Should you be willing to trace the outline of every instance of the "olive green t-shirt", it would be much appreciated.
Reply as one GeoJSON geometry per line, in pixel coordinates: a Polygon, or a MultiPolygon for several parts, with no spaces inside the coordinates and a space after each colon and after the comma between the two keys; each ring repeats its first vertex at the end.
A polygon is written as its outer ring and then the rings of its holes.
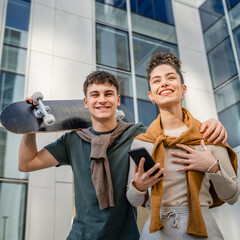
{"type": "MultiPolygon", "coordinates": [[[[132,206],[131,206],[126,197],[126,187],[128,175],[129,164],[128,151],[130,148],[134,137],[141,133],[146,131],[146,127],[140,123],[138,123],[130,127],[116,139],[114,143],[109,147],[107,152],[110,168],[114,192],[114,198],[115,206],[100,210],[94,187],[91,178],[91,162],[90,158],[91,148],[91,144],[81,139],[74,131],[65,134],[55,142],[50,144],[45,147],[55,158],[61,165],[70,165],[73,171],[75,188],[75,201],[76,213],[70,233],[67,240],[78,240],[82,239],[87,240],[135,240],[139,238],[139,234],[136,221],[136,209],[132,206]]],[[[108,132],[100,133],[94,131],[91,127],[91,132],[96,135],[110,133],[108,132]]]]}

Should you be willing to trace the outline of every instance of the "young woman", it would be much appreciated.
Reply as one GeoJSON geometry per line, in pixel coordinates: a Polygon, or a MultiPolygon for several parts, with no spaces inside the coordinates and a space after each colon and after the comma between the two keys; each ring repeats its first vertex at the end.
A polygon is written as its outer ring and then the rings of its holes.
{"type": "Polygon", "coordinates": [[[140,134],[134,141],[131,148],[145,147],[152,156],[156,163],[154,167],[145,173],[143,166],[146,159],[142,158],[138,167],[131,159],[129,174],[127,197],[130,202],[133,206],[138,206],[145,205],[151,209],[151,213],[142,231],[140,239],[149,239],[153,240],[164,239],[206,239],[224,239],[215,221],[209,211],[209,207],[219,206],[225,202],[232,204],[238,200],[239,194],[239,190],[238,181],[236,176],[237,168],[237,160],[236,155],[227,144],[221,144],[215,145],[208,143],[207,139],[203,140],[203,136],[199,131],[201,123],[192,116],[189,111],[181,107],[182,99],[187,90],[183,80],[180,67],[181,63],[175,55],[170,53],[156,53],[149,62],[146,70],[149,87],[149,91],[148,95],[151,101],[158,106],[160,113],[158,117],[149,127],[146,133],[140,134]],[[151,175],[157,168],[161,169],[158,173],[152,176],[151,175]],[[163,177],[159,176],[164,173],[163,177]]]}

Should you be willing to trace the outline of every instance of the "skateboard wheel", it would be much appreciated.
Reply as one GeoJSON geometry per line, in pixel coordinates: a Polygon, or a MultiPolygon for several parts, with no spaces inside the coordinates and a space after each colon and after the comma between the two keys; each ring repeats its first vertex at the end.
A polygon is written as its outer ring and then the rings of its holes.
{"type": "Polygon", "coordinates": [[[50,126],[54,124],[55,121],[55,117],[51,114],[47,114],[49,115],[46,115],[43,119],[44,124],[48,126],[50,126]]]}
{"type": "Polygon", "coordinates": [[[39,98],[41,101],[43,98],[43,94],[40,92],[35,92],[32,96],[34,102],[38,102],[39,98]]]}

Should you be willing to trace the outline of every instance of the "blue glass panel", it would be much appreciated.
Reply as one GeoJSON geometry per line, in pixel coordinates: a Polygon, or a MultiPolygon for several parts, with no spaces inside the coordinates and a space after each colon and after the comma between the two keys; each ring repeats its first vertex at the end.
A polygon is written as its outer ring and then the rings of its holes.
{"type": "Polygon", "coordinates": [[[126,10],[126,0],[96,0],[96,1],[108,4],[116,7],[121,8],[126,10]]]}
{"type": "Polygon", "coordinates": [[[240,101],[240,80],[237,76],[236,78],[229,82],[225,85],[216,91],[214,93],[217,110],[219,112],[223,111],[225,109],[240,101]]]}
{"type": "Polygon", "coordinates": [[[130,71],[130,66],[129,45],[128,36],[127,32],[123,31],[97,24],[96,31],[96,35],[97,47],[96,45],[97,53],[97,63],[103,65],[112,67],[124,70],[130,71]]]}
{"type": "Polygon", "coordinates": [[[131,11],[138,14],[154,19],[164,22],[174,25],[174,21],[171,2],[170,0],[155,0],[151,1],[141,0],[131,0],[131,11]]]}
{"type": "Polygon", "coordinates": [[[30,2],[21,0],[9,0],[8,3],[7,11],[6,26],[22,30],[27,31],[28,31],[29,22],[30,10],[30,2]]]}
{"type": "Polygon", "coordinates": [[[238,55],[239,63],[240,61],[240,26],[234,30],[233,33],[236,47],[238,55]]]}
{"type": "Polygon", "coordinates": [[[127,13],[125,10],[109,5],[104,4],[99,2],[96,2],[95,5],[95,17],[97,22],[106,23],[108,26],[109,24],[112,25],[114,27],[119,27],[124,29],[128,29],[128,24],[127,13]]]}
{"type": "Polygon", "coordinates": [[[229,37],[228,37],[214,48],[210,51],[208,53],[208,58],[212,79],[214,89],[221,85],[223,83],[231,78],[237,74],[237,71],[235,62],[231,45],[229,37]]]}
{"type": "Polygon", "coordinates": [[[26,199],[27,186],[25,184],[21,184],[3,183],[0,182],[0,217],[1,221],[0,228],[0,234],[1,240],[23,240],[24,238],[25,213],[26,199]]]}
{"type": "Polygon", "coordinates": [[[146,76],[146,67],[147,63],[155,53],[160,51],[163,52],[172,52],[178,55],[178,53],[177,46],[166,42],[155,39],[137,34],[133,34],[133,41],[134,55],[135,67],[135,71],[137,75],[146,76]]]}
{"type": "Polygon", "coordinates": [[[229,12],[229,18],[231,25],[232,29],[234,29],[239,26],[240,26],[240,1],[237,5],[232,8],[229,12]]]}
{"type": "Polygon", "coordinates": [[[131,97],[121,96],[121,103],[125,105],[130,111],[133,115],[134,117],[134,113],[133,98],[131,97]]]}
{"type": "Polygon", "coordinates": [[[208,28],[222,16],[224,15],[224,11],[222,3],[222,1],[216,0],[207,0],[200,6],[199,10],[201,22],[203,30],[204,31],[208,28]]]}
{"type": "Polygon", "coordinates": [[[1,69],[4,70],[21,74],[25,74],[26,68],[26,57],[27,51],[24,49],[4,45],[3,48],[2,56],[1,69]]]}
{"type": "Polygon", "coordinates": [[[7,105],[15,101],[22,101],[24,96],[24,79],[26,79],[22,76],[17,75],[3,72],[0,72],[0,111],[7,105]]]}
{"type": "Polygon", "coordinates": [[[225,17],[222,17],[209,28],[204,32],[204,34],[205,46],[207,50],[226,36],[228,35],[228,32],[227,25],[225,17]]]}
{"type": "Polygon", "coordinates": [[[226,0],[226,3],[229,10],[233,8],[236,4],[240,2],[240,0],[226,0]]]}
{"type": "Polygon", "coordinates": [[[139,121],[146,125],[147,126],[149,126],[152,122],[157,117],[159,112],[157,106],[152,104],[151,102],[143,100],[138,99],[138,105],[139,121]]]}
{"type": "Polygon", "coordinates": [[[131,97],[133,96],[132,83],[131,74],[130,74],[119,72],[115,70],[109,69],[102,67],[97,67],[97,70],[102,71],[106,71],[111,73],[115,76],[118,81],[119,87],[119,92],[121,96],[126,96],[131,97]]]}
{"type": "Polygon", "coordinates": [[[219,118],[219,119],[221,122],[225,127],[228,133],[228,144],[232,147],[236,147],[240,145],[240,104],[238,101],[238,103],[223,111],[219,113],[218,112],[219,118]]]}

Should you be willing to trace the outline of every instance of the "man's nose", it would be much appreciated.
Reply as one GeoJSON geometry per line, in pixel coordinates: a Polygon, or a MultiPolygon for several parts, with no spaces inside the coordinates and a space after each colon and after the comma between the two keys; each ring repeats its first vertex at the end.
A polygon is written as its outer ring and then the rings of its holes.
{"type": "Polygon", "coordinates": [[[104,94],[100,94],[99,98],[99,102],[106,102],[106,99],[104,94]]]}

